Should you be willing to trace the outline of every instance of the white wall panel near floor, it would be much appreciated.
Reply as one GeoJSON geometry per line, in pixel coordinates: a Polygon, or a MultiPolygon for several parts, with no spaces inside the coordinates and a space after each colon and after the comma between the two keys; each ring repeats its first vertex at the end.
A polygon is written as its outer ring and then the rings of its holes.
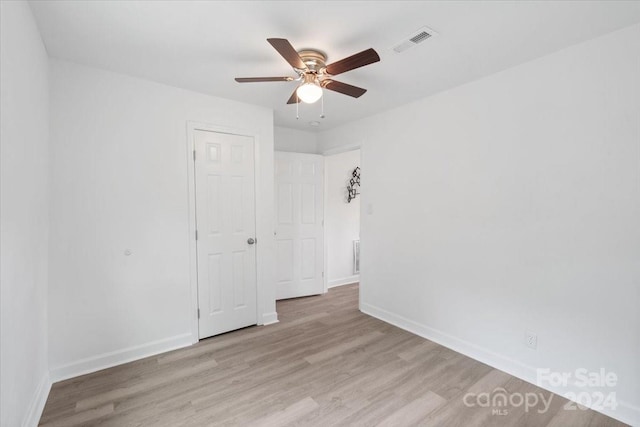
{"type": "Polygon", "coordinates": [[[363,183],[361,309],[528,380],[536,383],[536,367],[571,373],[578,368],[613,371],[619,376],[616,391],[619,407],[603,411],[624,421],[640,425],[640,117],[640,25],[635,25],[405,106],[321,134],[319,143],[324,151],[341,142],[362,143],[363,183]],[[524,346],[525,329],[538,334],[537,351],[524,346]]]}
{"type": "Polygon", "coordinates": [[[53,379],[64,378],[192,343],[195,338],[196,306],[192,289],[195,253],[191,253],[195,235],[189,229],[188,163],[187,120],[256,136],[256,180],[259,186],[256,195],[257,236],[260,246],[257,262],[259,323],[276,322],[273,271],[273,116],[271,110],[195,93],[139,79],[52,59],[51,74],[51,109],[52,177],[50,263],[50,363],[53,379]]]}
{"type": "Polygon", "coordinates": [[[27,2],[2,2],[0,6],[1,51],[0,68],[1,105],[0,110],[1,171],[0,296],[1,303],[0,336],[0,426],[36,426],[50,389],[47,354],[47,262],[49,222],[48,213],[49,189],[48,180],[49,166],[49,101],[48,60],[46,51],[27,2]]]}
{"type": "Polygon", "coordinates": [[[354,150],[325,157],[325,198],[326,202],[325,213],[325,230],[327,250],[327,265],[328,287],[332,287],[357,282],[359,278],[359,274],[354,273],[353,264],[353,240],[359,240],[360,228],[360,195],[348,203],[347,199],[347,188],[354,169],[360,166],[360,150],[354,150]]]}

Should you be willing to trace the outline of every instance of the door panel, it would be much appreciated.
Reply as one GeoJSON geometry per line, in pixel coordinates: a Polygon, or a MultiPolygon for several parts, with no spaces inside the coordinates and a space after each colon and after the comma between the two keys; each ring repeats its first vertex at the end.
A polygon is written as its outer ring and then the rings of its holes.
{"type": "Polygon", "coordinates": [[[276,235],[277,259],[276,279],[277,283],[276,298],[280,299],[319,294],[324,292],[323,273],[324,256],[323,237],[323,197],[324,171],[323,156],[295,153],[275,152],[276,171],[275,175],[276,235]]]}
{"type": "Polygon", "coordinates": [[[203,338],[251,325],[257,324],[257,310],[256,247],[248,243],[248,238],[255,238],[255,217],[254,140],[250,137],[197,130],[194,134],[196,194],[196,221],[198,233],[197,248],[198,271],[199,337],[203,338]]]}

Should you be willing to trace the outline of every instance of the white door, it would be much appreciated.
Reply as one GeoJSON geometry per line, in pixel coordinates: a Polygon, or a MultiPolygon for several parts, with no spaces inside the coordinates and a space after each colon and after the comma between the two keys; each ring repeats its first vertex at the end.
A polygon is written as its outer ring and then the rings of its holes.
{"type": "Polygon", "coordinates": [[[324,168],[323,157],[319,155],[281,152],[275,152],[275,202],[276,210],[277,278],[276,299],[280,299],[319,294],[324,293],[323,272],[324,263],[323,228],[323,184],[324,168]]]}
{"type": "Polygon", "coordinates": [[[203,338],[237,329],[257,323],[256,243],[252,243],[256,236],[255,215],[254,146],[252,137],[197,130],[194,133],[197,248],[199,322],[199,337],[203,338]]]}

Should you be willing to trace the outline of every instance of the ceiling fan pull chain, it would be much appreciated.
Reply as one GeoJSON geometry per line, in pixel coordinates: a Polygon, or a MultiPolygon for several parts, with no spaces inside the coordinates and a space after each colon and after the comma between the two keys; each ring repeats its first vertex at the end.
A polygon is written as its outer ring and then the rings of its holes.
{"type": "Polygon", "coordinates": [[[324,111],[324,95],[321,99],[321,113],[320,117],[321,119],[325,118],[324,111]]]}
{"type": "Polygon", "coordinates": [[[296,91],[296,120],[300,119],[299,118],[299,99],[296,91]]]}

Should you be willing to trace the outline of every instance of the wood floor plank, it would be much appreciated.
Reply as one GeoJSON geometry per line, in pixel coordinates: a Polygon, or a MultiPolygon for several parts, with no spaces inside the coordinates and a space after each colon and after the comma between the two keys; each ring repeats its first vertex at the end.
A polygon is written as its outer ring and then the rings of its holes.
{"type": "Polygon", "coordinates": [[[97,423],[97,419],[113,413],[114,411],[114,407],[113,403],[109,403],[109,404],[73,414],[60,420],[48,422],[39,425],[49,427],[70,427],[82,425],[89,425],[93,423],[97,423]]]}
{"type": "Polygon", "coordinates": [[[377,426],[382,427],[409,426],[418,425],[420,421],[432,412],[447,403],[447,400],[430,391],[425,394],[425,395],[410,402],[398,410],[392,413],[381,421],[377,426]]]}
{"type": "Polygon", "coordinates": [[[105,403],[119,400],[134,395],[142,393],[162,385],[173,383],[183,377],[187,377],[196,375],[200,375],[210,369],[214,368],[218,365],[214,358],[186,369],[171,372],[165,376],[159,376],[134,384],[128,384],[124,387],[113,389],[107,392],[81,399],[76,404],[76,411],[81,411],[97,407],[105,403]]]}
{"type": "Polygon", "coordinates": [[[311,397],[307,397],[291,405],[281,411],[273,413],[266,417],[251,423],[250,426],[261,427],[283,426],[291,423],[316,409],[318,405],[311,397]]]}
{"type": "Polygon", "coordinates": [[[363,335],[326,349],[304,358],[308,362],[312,364],[315,363],[336,357],[348,351],[361,346],[371,341],[381,338],[384,334],[377,331],[373,331],[365,335],[363,335]]]}
{"type": "Polygon", "coordinates": [[[465,405],[464,395],[503,389],[508,393],[549,393],[519,379],[358,311],[358,285],[348,285],[332,289],[325,295],[280,301],[276,304],[280,323],[263,327],[252,327],[202,340],[196,345],[54,384],[40,422],[41,426],[162,427],[244,426],[462,426],[508,426],[622,426],[617,421],[590,410],[564,411],[565,399],[555,395],[547,409],[539,405],[529,410],[519,407],[509,407],[501,414],[492,413],[492,408],[465,405]]]}

